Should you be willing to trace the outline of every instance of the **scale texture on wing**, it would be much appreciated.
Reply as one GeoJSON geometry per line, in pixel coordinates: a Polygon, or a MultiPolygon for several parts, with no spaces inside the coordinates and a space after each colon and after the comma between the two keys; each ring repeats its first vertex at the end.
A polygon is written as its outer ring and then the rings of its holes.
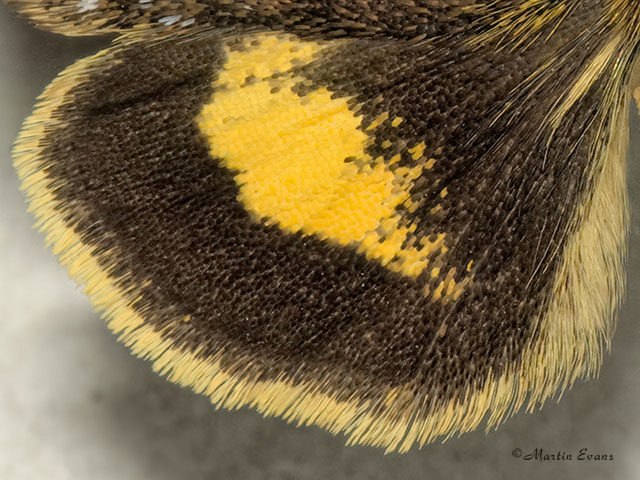
{"type": "MultiPolygon", "coordinates": [[[[624,249],[627,87],[634,51],[625,19],[636,14],[632,8],[611,10],[597,2],[497,2],[491,6],[470,2],[380,2],[379,17],[370,12],[371,2],[353,2],[371,22],[360,21],[336,2],[294,22],[285,2],[220,2],[228,9],[251,3],[254,12],[271,5],[280,21],[229,16],[202,16],[178,29],[152,34],[119,17],[117,22],[97,8],[61,19],[54,31],[86,33],[90,11],[116,29],[134,29],[109,48],[68,68],[45,91],[15,146],[15,163],[40,227],[57,254],[113,329],[135,353],[152,360],[156,370],[229,408],[250,405],[264,413],[344,433],[350,441],[399,450],[476,428],[484,421],[492,427],[523,405],[531,408],[570,385],[577,378],[595,374],[612,333],[614,313],[622,287],[621,261],[624,249]],[[424,15],[414,30],[385,18],[394,9],[424,15]],[[340,15],[354,19],[350,28],[337,28],[340,15]],[[313,18],[326,27],[304,31],[313,18]]],[[[45,28],[56,10],[28,14],[45,28]]]]}

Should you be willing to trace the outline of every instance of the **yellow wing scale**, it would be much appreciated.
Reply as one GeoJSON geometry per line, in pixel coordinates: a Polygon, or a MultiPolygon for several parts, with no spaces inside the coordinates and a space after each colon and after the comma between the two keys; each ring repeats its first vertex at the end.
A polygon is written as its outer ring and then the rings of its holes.
{"type": "MultiPolygon", "coordinates": [[[[341,245],[357,245],[359,251],[395,272],[415,278],[429,266],[428,256],[439,250],[443,255],[446,251],[446,235],[440,233],[434,241],[414,237],[416,226],[406,221],[398,211],[400,204],[412,211],[419,206],[410,196],[413,183],[424,170],[433,167],[433,160],[423,158],[426,146],[423,142],[407,149],[417,164],[411,167],[392,167],[395,159],[371,158],[366,150],[373,140],[375,129],[387,121],[396,128],[403,122],[400,117],[390,118],[386,111],[363,129],[362,117],[349,107],[350,98],[335,96],[323,86],[301,96],[293,90],[306,80],[295,73],[294,66],[310,63],[324,50],[339,42],[322,42],[302,41],[292,36],[257,33],[235,41],[225,47],[227,59],[213,86],[213,95],[196,121],[208,142],[211,156],[236,173],[234,178],[240,189],[239,200],[258,219],[292,233],[299,232],[334,241],[341,245]]],[[[437,291],[439,297],[449,294],[456,298],[461,294],[463,282],[456,288],[452,272],[437,291]]]]}

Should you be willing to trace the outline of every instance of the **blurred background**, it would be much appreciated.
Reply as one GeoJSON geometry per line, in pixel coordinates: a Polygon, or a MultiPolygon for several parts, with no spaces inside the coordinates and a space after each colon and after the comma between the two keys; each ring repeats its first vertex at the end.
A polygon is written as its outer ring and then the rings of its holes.
{"type": "Polygon", "coordinates": [[[43,243],[43,236],[31,228],[34,219],[28,213],[11,164],[10,147],[40,91],[67,65],[108,45],[109,39],[68,38],[38,31],[11,13],[0,1],[0,479],[164,480],[255,479],[520,479],[548,478],[589,480],[640,479],[640,333],[637,322],[640,312],[640,119],[632,109],[629,175],[632,217],[628,266],[628,288],[612,347],[597,381],[579,382],[557,402],[549,402],[544,409],[533,414],[520,413],[492,433],[476,432],[400,456],[365,447],[344,447],[344,439],[313,427],[297,428],[277,419],[265,419],[252,410],[216,411],[205,398],[171,384],[153,373],[148,363],[134,358],[112,335],[43,243]],[[538,447],[546,453],[573,454],[573,461],[527,461],[512,455],[517,448],[528,454],[538,447]],[[579,461],[574,458],[583,447],[594,454],[614,455],[610,461],[579,461]]]}

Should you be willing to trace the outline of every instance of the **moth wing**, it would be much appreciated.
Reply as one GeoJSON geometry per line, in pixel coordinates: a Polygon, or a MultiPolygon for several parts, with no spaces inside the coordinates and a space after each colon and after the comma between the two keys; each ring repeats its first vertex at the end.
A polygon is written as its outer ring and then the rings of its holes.
{"type": "Polygon", "coordinates": [[[169,2],[162,0],[121,0],[115,3],[104,0],[7,0],[8,5],[40,29],[72,36],[92,35],[109,33],[162,32],[178,32],[204,28],[228,29],[233,27],[273,29],[281,29],[307,36],[320,34],[343,37],[347,36],[416,37],[434,33],[432,26],[438,18],[442,18],[442,5],[397,4],[395,0],[363,0],[356,2],[341,0],[315,0],[311,2],[275,2],[271,0],[189,0],[181,2],[169,2]]]}
{"type": "Polygon", "coordinates": [[[137,354],[151,360],[155,370],[229,408],[251,405],[263,413],[346,433],[350,441],[405,451],[414,443],[475,429],[490,411],[490,426],[526,403],[530,407],[597,368],[621,282],[619,257],[623,240],[623,136],[609,134],[625,127],[624,112],[606,110],[587,93],[566,110],[556,126],[531,135],[530,125],[542,125],[558,97],[574,83],[571,77],[561,91],[554,81],[531,98],[517,93],[543,58],[511,51],[384,40],[301,39],[286,33],[248,33],[229,36],[208,32],[118,45],[69,67],[46,89],[14,149],[15,163],[33,212],[53,249],[115,333],[137,354]]]}

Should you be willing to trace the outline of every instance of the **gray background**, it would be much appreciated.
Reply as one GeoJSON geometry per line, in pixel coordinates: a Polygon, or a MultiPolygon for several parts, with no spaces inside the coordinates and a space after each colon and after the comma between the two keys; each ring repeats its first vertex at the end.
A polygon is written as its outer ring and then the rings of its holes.
{"type": "Polygon", "coordinates": [[[402,455],[383,455],[381,451],[365,447],[345,447],[343,440],[314,427],[297,428],[277,419],[265,419],[251,410],[215,411],[206,399],[171,384],[154,374],[147,363],[135,358],[115,340],[44,244],[42,235],[30,228],[33,221],[26,209],[10,159],[9,148],[36,97],[62,68],[108,44],[108,39],[67,38],[37,31],[18,19],[0,1],[0,479],[107,479],[111,480],[228,479],[502,479],[555,478],[589,480],[640,478],[638,456],[640,444],[640,380],[637,373],[640,362],[640,335],[636,324],[640,307],[640,120],[632,113],[629,179],[632,207],[627,300],[622,308],[611,354],[606,356],[599,381],[579,382],[557,403],[551,402],[535,414],[519,414],[491,433],[476,432],[402,455]],[[575,454],[581,448],[614,455],[614,461],[526,461],[512,457],[514,447],[530,453],[534,448],[575,454]]]}

